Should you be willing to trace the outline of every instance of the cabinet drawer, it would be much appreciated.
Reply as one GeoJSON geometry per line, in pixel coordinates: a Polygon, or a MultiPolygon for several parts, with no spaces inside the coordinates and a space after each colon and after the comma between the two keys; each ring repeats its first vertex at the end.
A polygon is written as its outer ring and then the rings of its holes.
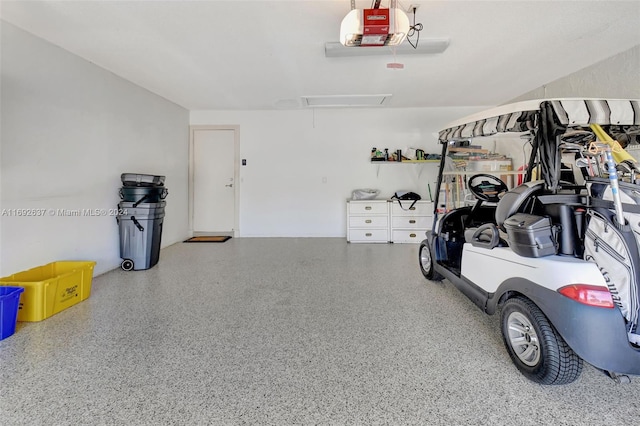
{"type": "Polygon", "coordinates": [[[381,200],[383,201],[356,201],[358,202],[351,201],[348,203],[349,207],[349,214],[388,214],[388,210],[387,201],[381,200]]]}
{"type": "Polygon", "coordinates": [[[433,203],[429,202],[419,201],[412,207],[410,208],[412,201],[402,201],[402,208],[396,199],[392,203],[391,214],[397,216],[413,216],[418,215],[433,216],[433,203]]]}
{"type": "Polygon", "coordinates": [[[432,222],[432,217],[428,216],[394,216],[392,219],[392,228],[415,228],[422,229],[431,228],[432,222]]]}
{"type": "Polygon", "coordinates": [[[350,237],[349,242],[379,242],[384,243],[388,242],[388,233],[387,229],[373,229],[369,230],[361,229],[353,229],[349,230],[350,237]]]}
{"type": "Polygon", "coordinates": [[[419,243],[426,238],[426,229],[414,230],[392,230],[392,243],[419,243]]]}
{"type": "Polygon", "coordinates": [[[349,228],[386,228],[388,225],[388,220],[387,216],[349,216],[349,228]]]}

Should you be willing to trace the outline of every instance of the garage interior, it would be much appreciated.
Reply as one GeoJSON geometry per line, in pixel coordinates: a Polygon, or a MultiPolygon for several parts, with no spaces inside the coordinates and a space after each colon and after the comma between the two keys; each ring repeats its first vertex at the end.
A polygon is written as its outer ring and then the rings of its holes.
{"type": "Polygon", "coordinates": [[[160,263],[147,271],[121,271],[115,217],[73,217],[57,214],[37,218],[0,216],[0,277],[63,258],[97,261],[91,298],[40,323],[19,323],[15,335],[1,342],[0,410],[3,424],[509,424],[630,424],[638,417],[627,395],[637,393],[638,379],[620,386],[589,365],[576,383],[551,388],[527,382],[509,361],[494,317],[487,317],[447,283],[430,283],[420,274],[415,244],[347,244],[345,202],[356,188],[378,188],[383,199],[403,188],[427,197],[437,175],[437,164],[373,165],[369,157],[372,146],[439,152],[437,132],[456,118],[518,100],[560,97],[640,98],[640,3],[636,1],[468,1],[398,2],[403,11],[417,5],[415,19],[424,25],[417,45],[428,52],[336,57],[326,55],[327,44],[339,41],[340,22],[350,9],[349,1],[219,1],[181,2],[1,1],[1,72],[0,209],[109,209],[117,206],[121,172],[165,174],[168,190],[160,263]],[[194,234],[192,129],[201,126],[238,131],[233,229],[225,229],[234,237],[223,244],[182,244],[194,234]],[[353,98],[388,94],[382,106],[309,106],[305,100],[316,96],[353,98]],[[444,40],[447,47],[437,54],[426,48],[444,40]],[[388,68],[388,63],[402,63],[403,69],[388,68]]]}

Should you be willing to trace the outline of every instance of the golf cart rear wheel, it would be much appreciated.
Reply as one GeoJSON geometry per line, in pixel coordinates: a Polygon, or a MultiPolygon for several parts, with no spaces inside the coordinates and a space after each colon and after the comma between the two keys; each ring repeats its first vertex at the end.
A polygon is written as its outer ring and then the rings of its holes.
{"type": "Polygon", "coordinates": [[[121,264],[121,269],[125,271],[131,271],[134,267],[134,263],[132,260],[128,259],[124,259],[121,264]]]}
{"type": "Polygon", "coordinates": [[[433,258],[431,248],[428,241],[426,240],[421,242],[419,250],[419,262],[421,271],[424,276],[428,279],[434,281],[441,281],[443,278],[439,273],[435,272],[433,258]]]}
{"type": "Polygon", "coordinates": [[[518,297],[507,300],[504,304],[501,313],[501,322],[503,339],[508,352],[513,362],[523,375],[534,382],[546,385],[555,385],[571,383],[579,377],[583,364],[582,360],[567,344],[557,332],[543,313],[532,301],[523,297],[518,297]]]}

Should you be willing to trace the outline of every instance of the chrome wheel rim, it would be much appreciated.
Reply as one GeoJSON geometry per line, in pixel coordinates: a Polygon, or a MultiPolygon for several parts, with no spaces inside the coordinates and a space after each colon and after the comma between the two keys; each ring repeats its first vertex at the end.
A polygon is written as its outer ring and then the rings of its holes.
{"type": "Polygon", "coordinates": [[[526,316],[519,312],[514,312],[509,315],[507,320],[508,332],[508,337],[512,348],[519,360],[527,366],[534,367],[539,363],[541,355],[540,344],[539,339],[531,321],[526,316]]]}
{"type": "Polygon", "coordinates": [[[420,256],[421,265],[425,273],[429,273],[431,269],[431,260],[430,249],[428,244],[425,244],[422,248],[420,256]]]}

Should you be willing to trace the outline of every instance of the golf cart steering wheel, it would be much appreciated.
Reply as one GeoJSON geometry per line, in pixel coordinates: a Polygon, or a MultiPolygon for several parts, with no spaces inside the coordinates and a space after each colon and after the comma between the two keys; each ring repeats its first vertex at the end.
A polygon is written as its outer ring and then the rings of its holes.
{"type": "Polygon", "coordinates": [[[468,180],[468,188],[478,200],[490,202],[498,202],[504,193],[505,193],[509,190],[506,184],[502,180],[495,176],[488,174],[477,174],[472,176],[468,180]]]}

